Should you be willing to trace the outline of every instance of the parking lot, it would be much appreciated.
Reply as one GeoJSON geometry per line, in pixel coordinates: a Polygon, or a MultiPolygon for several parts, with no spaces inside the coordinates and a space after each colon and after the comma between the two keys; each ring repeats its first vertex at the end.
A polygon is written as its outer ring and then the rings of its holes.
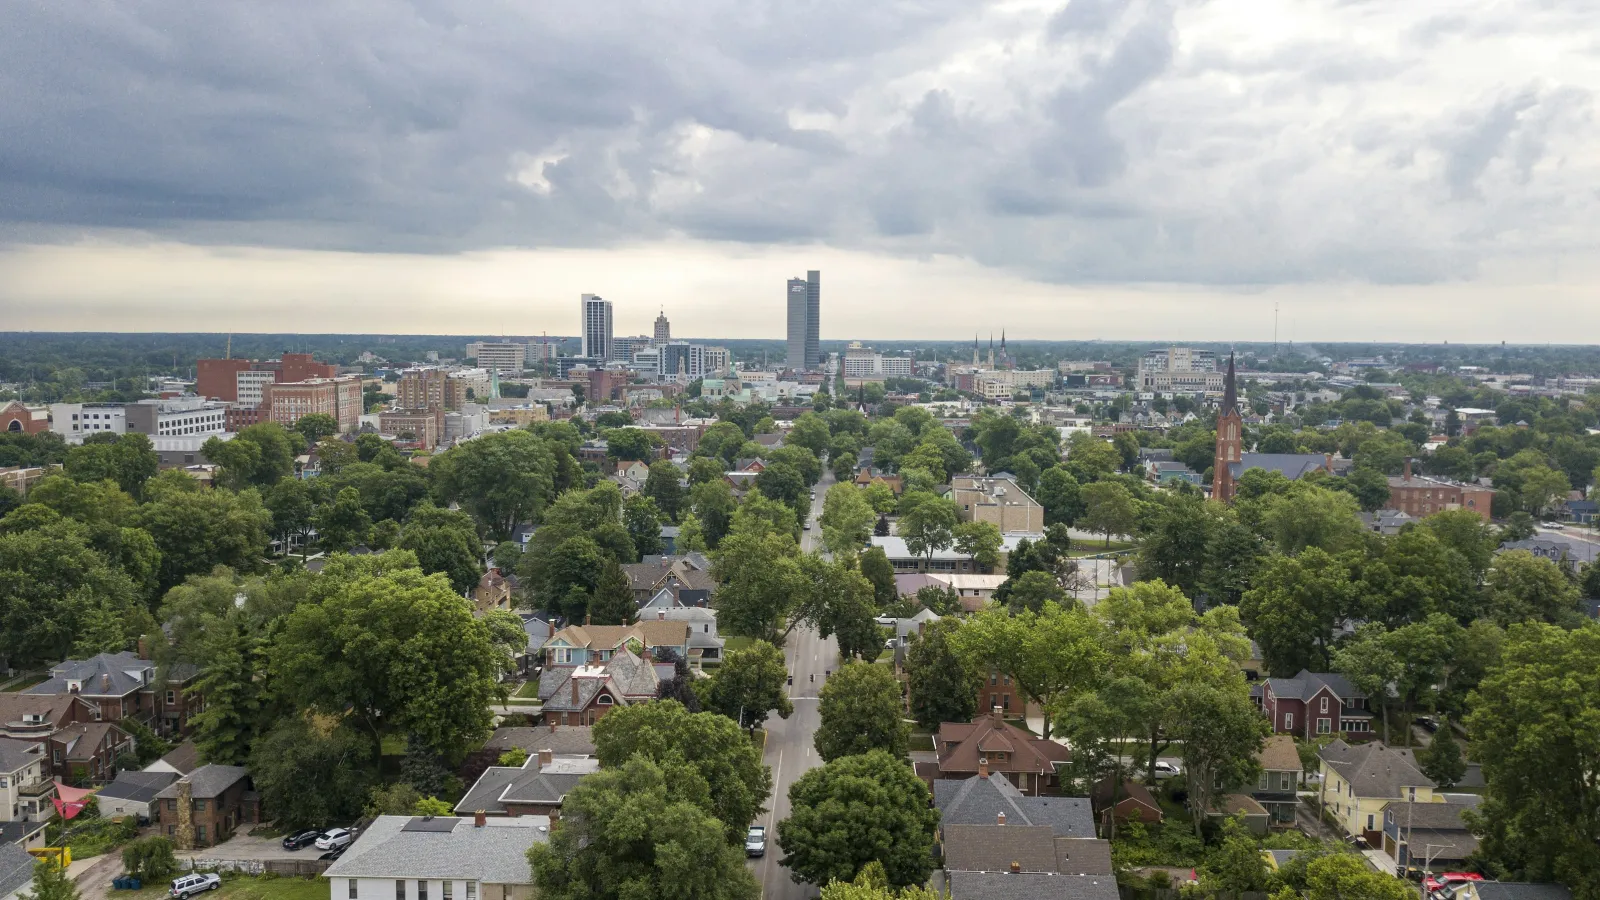
{"type": "Polygon", "coordinates": [[[281,846],[282,836],[269,837],[254,837],[245,833],[246,829],[242,829],[229,840],[212,847],[190,851],[178,851],[176,855],[183,859],[235,860],[314,860],[323,852],[310,846],[297,851],[287,851],[281,846]]]}

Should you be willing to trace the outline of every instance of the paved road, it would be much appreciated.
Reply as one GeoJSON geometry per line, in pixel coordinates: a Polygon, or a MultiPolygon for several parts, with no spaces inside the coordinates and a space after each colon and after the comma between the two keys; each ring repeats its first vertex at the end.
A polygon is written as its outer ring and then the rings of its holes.
{"type": "MultiPolygon", "coordinates": [[[[770,718],[766,724],[768,734],[764,761],[772,770],[775,791],[768,804],[770,811],[760,822],[768,827],[768,850],[766,856],[751,863],[762,885],[764,900],[810,900],[820,893],[814,886],[795,883],[779,862],[783,855],[776,843],[776,823],[789,815],[788,789],[807,770],[822,764],[812,744],[814,733],[820,724],[817,697],[826,679],[826,672],[839,668],[837,644],[832,638],[823,640],[814,630],[801,626],[791,633],[786,643],[785,654],[794,683],[789,691],[795,711],[788,720],[770,718]]],[[[809,514],[812,530],[802,532],[802,546],[804,550],[821,549],[820,526],[816,524],[827,489],[835,482],[832,475],[825,472],[816,489],[816,497],[809,514]]]]}

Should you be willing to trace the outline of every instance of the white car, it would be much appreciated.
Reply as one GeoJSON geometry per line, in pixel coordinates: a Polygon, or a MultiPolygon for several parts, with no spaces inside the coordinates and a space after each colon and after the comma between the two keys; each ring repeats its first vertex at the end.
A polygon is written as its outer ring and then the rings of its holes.
{"type": "Polygon", "coordinates": [[[216,889],[221,886],[220,876],[214,873],[183,875],[172,881],[169,893],[171,897],[182,900],[196,894],[216,889]]]}
{"type": "Polygon", "coordinates": [[[757,825],[752,825],[748,829],[745,841],[745,850],[748,857],[762,857],[765,853],[766,846],[765,827],[757,825]]]}
{"type": "Polygon", "coordinates": [[[1176,776],[1181,773],[1181,769],[1178,764],[1162,760],[1157,760],[1153,768],[1154,775],[1157,780],[1162,780],[1176,776]]]}
{"type": "Polygon", "coordinates": [[[354,836],[349,830],[341,828],[332,828],[314,841],[316,848],[320,850],[332,850],[347,846],[354,841],[354,836]]]}

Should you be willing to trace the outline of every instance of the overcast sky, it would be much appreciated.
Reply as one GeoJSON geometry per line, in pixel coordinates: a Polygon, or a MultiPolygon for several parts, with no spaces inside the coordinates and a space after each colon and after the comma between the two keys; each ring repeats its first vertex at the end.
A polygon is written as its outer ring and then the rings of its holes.
{"type": "Polygon", "coordinates": [[[0,41],[0,329],[574,334],[581,291],[613,300],[618,334],[644,332],[662,306],[680,335],[782,338],[785,278],[823,270],[823,338],[960,338],[1005,327],[1011,337],[1271,340],[1275,304],[1283,339],[1592,342],[1600,335],[1600,122],[1600,5],[1576,0],[1052,0],[697,0],[333,2],[39,0],[8,5],[0,41]]]}

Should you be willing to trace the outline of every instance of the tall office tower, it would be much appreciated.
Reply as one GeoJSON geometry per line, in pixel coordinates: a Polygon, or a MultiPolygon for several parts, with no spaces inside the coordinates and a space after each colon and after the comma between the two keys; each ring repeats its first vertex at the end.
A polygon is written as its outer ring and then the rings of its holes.
{"type": "Polygon", "coordinates": [[[593,294],[583,294],[580,301],[581,333],[581,357],[603,361],[610,357],[612,348],[612,304],[593,294]]]}
{"type": "Polygon", "coordinates": [[[655,321],[654,326],[653,341],[658,344],[668,343],[671,339],[669,322],[664,313],[664,308],[660,313],[655,321]]]}
{"type": "Polygon", "coordinates": [[[820,309],[820,270],[808,270],[806,279],[790,279],[787,283],[787,366],[800,372],[817,368],[821,362],[819,321],[820,309]]]}

